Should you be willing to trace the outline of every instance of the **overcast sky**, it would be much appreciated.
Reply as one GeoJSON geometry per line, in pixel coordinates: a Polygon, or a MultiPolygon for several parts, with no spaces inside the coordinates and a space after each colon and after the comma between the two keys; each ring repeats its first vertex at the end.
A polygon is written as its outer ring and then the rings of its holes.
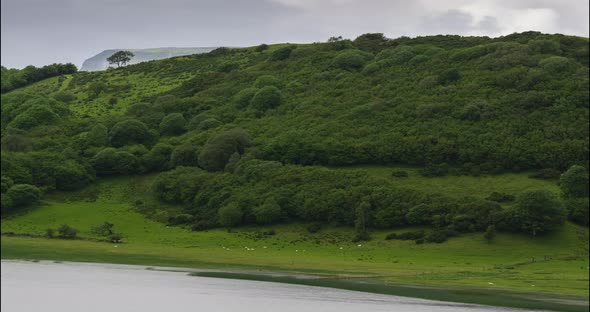
{"type": "Polygon", "coordinates": [[[58,62],[71,62],[80,66],[83,60],[106,49],[121,48],[247,46],[263,43],[324,41],[331,36],[341,35],[346,38],[353,38],[366,32],[382,32],[388,37],[447,34],[499,36],[522,31],[534,30],[549,33],[561,33],[589,37],[589,0],[320,0],[1,0],[1,62],[3,66],[20,68],[30,64],[38,66],[58,62]]]}

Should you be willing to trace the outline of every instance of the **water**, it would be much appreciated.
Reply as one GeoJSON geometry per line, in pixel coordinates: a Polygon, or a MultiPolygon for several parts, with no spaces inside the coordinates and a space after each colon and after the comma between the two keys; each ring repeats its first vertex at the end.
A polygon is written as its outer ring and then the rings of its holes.
{"type": "Polygon", "coordinates": [[[449,303],[326,288],[263,282],[199,277],[189,276],[183,272],[176,272],[145,270],[146,267],[100,264],[7,261],[1,261],[1,308],[3,312],[37,311],[52,312],[70,312],[139,311],[144,312],[159,311],[232,311],[249,312],[278,311],[282,312],[301,311],[344,312],[363,311],[428,312],[463,312],[524,311],[472,305],[449,303]]]}

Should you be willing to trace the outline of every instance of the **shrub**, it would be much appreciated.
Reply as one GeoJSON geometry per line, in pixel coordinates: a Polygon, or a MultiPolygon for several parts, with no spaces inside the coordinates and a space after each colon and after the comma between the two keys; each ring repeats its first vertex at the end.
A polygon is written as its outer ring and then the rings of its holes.
{"type": "Polygon", "coordinates": [[[495,237],[496,235],[496,227],[493,225],[489,225],[491,226],[488,226],[483,236],[485,236],[484,237],[489,244],[495,237]]]}
{"type": "Polygon", "coordinates": [[[433,243],[441,243],[445,242],[448,238],[448,234],[446,231],[440,230],[434,230],[425,236],[424,239],[426,242],[433,243]]]}
{"type": "Polygon", "coordinates": [[[9,177],[5,176],[1,176],[1,193],[6,193],[10,187],[12,187],[14,184],[13,180],[9,177]]]}
{"type": "Polygon", "coordinates": [[[485,199],[488,200],[498,202],[510,202],[515,200],[515,196],[510,194],[503,193],[497,192],[493,192],[485,199]]]}
{"type": "Polygon", "coordinates": [[[271,224],[279,220],[281,213],[281,208],[274,198],[270,197],[262,205],[254,207],[252,211],[255,217],[258,224],[271,224]]]}
{"type": "Polygon", "coordinates": [[[362,69],[367,62],[372,58],[372,54],[358,50],[345,50],[337,54],[337,56],[333,59],[332,63],[335,67],[347,70],[358,70],[362,69]]]}
{"type": "Polygon", "coordinates": [[[588,196],[583,198],[570,198],[565,200],[565,205],[567,212],[569,220],[580,225],[589,226],[589,200],[588,196]]]}
{"type": "Polygon", "coordinates": [[[548,168],[539,171],[535,173],[529,175],[529,178],[540,179],[546,179],[548,180],[559,179],[561,173],[559,170],[548,168]]]}
{"type": "Polygon", "coordinates": [[[78,231],[78,230],[66,224],[62,224],[58,229],[58,236],[63,239],[72,239],[76,238],[78,231]]]}
{"type": "Polygon", "coordinates": [[[126,151],[118,151],[113,148],[105,148],[99,152],[92,158],[91,162],[98,175],[127,174],[137,172],[139,168],[138,160],[136,156],[126,151]]]}
{"type": "Polygon", "coordinates": [[[96,225],[91,227],[91,233],[101,236],[108,236],[114,233],[112,231],[114,224],[107,222],[102,223],[104,224],[96,225]]]}
{"type": "Polygon", "coordinates": [[[282,84],[280,80],[274,76],[270,75],[263,75],[259,77],[255,80],[254,87],[257,88],[262,88],[266,86],[273,86],[279,88],[281,88],[282,84]]]}
{"type": "Polygon", "coordinates": [[[184,133],[186,130],[186,125],[187,123],[185,119],[182,114],[178,113],[173,113],[164,117],[161,122],[159,126],[159,130],[160,134],[165,135],[176,135],[184,133]]]}
{"type": "Polygon", "coordinates": [[[442,85],[446,85],[456,81],[460,79],[460,75],[458,70],[453,68],[444,71],[439,74],[438,79],[438,83],[442,85]]]}
{"type": "Polygon", "coordinates": [[[273,86],[267,86],[257,91],[257,92],[252,98],[250,103],[252,107],[258,110],[263,111],[269,109],[274,108],[280,105],[282,100],[282,95],[279,89],[273,86]]]}
{"type": "Polygon", "coordinates": [[[240,207],[236,203],[232,202],[220,208],[218,212],[219,223],[223,226],[228,227],[232,227],[240,224],[242,219],[243,213],[240,207]]]}
{"type": "Polygon", "coordinates": [[[134,143],[144,143],[151,138],[149,131],[146,125],[140,121],[133,119],[122,121],[114,125],[110,132],[110,141],[113,147],[118,147],[134,143]]]}
{"type": "Polygon", "coordinates": [[[295,48],[294,46],[289,46],[285,47],[282,47],[275,50],[271,53],[270,58],[271,61],[278,61],[285,60],[289,58],[291,53],[295,48]]]}
{"type": "Polygon", "coordinates": [[[15,184],[7,190],[6,195],[10,198],[12,203],[12,207],[18,207],[30,205],[36,202],[40,199],[42,194],[40,190],[35,186],[27,184],[15,184]]]}
{"type": "Polygon", "coordinates": [[[371,239],[370,234],[366,231],[359,231],[361,232],[357,232],[353,238],[353,242],[365,241],[369,241],[371,239]]]}
{"type": "Polygon", "coordinates": [[[185,224],[189,223],[193,220],[193,216],[189,214],[177,214],[179,215],[171,216],[168,220],[168,224],[170,225],[174,225],[185,224]]]}
{"type": "Polygon", "coordinates": [[[393,171],[392,172],[392,176],[395,177],[409,177],[408,172],[401,170],[395,170],[393,171]]]}
{"type": "Polygon", "coordinates": [[[267,50],[269,46],[266,44],[262,44],[258,45],[255,49],[255,52],[261,52],[267,50]]]}
{"type": "Polygon", "coordinates": [[[560,176],[560,187],[563,198],[572,198],[589,197],[589,178],[587,170],[581,166],[575,165],[570,167],[567,171],[560,176]]]}
{"type": "Polygon", "coordinates": [[[232,100],[238,108],[242,108],[247,106],[251,103],[250,102],[254,96],[258,91],[258,89],[256,88],[245,88],[240,91],[235,95],[234,96],[232,100]]]}
{"type": "Polygon", "coordinates": [[[110,235],[109,234],[108,240],[112,243],[121,243],[123,238],[122,234],[118,233],[114,233],[110,235]]]}
{"type": "Polygon", "coordinates": [[[201,167],[209,171],[220,171],[224,169],[229,159],[233,153],[243,154],[246,148],[251,144],[248,136],[242,129],[232,129],[218,135],[208,140],[199,156],[199,163],[201,167]]]}
{"type": "Polygon", "coordinates": [[[562,224],[565,219],[566,213],[560,202],[555,197],[550,191],[543,190],[523,192],[517,199],[516,205],[512,210],[510,222],[515,225],[517,230],[528,232],[534,236],[540,233],[547,232],[562,224]]]}
{"type": "Polygon", "coordinates": [[[318,222],[315,222],[307,226],[306,230],[310,233],[316,233],[320,231],[322,227],[322,224],[318,222]]]}
{"type": "Polygon", "coordinates": [[[47,228],[49,229],[46,229],[46,235],[44,235],[48,238],[54,238],[55,236],[55,229],[51,228],[47,228]]]}

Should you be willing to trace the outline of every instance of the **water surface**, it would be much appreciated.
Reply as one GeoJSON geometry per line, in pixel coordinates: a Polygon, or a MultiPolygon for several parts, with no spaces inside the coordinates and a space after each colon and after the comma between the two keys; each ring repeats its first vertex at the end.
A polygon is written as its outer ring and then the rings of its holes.
{"type": "Polygon", "coordinates": [[[281,312],[302,311],[342,312],[371,311],[422,312],[480,312],[503,311],[525,311],[520,310],[451,303],[318,287],[264,282],[188,276],[186,272],[176,272],[149,270],[141,266],[98,264],[10,261],[1,261],[1,305],[2,311],[12,312],[29,311],[57,312],[152,311],[231,311],[250,312],[277,311],[281,312]]]}

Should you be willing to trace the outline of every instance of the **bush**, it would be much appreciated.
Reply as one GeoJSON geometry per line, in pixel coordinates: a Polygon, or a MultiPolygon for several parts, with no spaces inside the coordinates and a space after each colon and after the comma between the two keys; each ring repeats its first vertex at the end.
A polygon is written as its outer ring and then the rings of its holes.
{"type": "Polygon", "coordinates": [[[251,101],[254,96],[258,91],[258,89],[256,88],[245,88],[240,91],[235,95],[234,96],[232,100],[238,108],[243,108],[249,105],[251,101]]]}
{"type": "Polygon", "coordinates": [[[543,190],[531,191],[521,193],[517,199],[516,205],[512,210],[510,222],[516,226],[516,230],[519,230],[531,233],[534,236],[540,233],[548,232],[552,230],[563,223],[565,219],[566,213],[562,205],[550,191],[543,190]]]}
{"type": "Polygon", "coordinates": [[[220,171],[224,169],[229,159],[233,153],[243,154],[246,148],[251,144],[248,136],[242,129],[231,129],[208,140],[199,156],[199,163],[201,167],[209,171],[220,171]]]}
{"type": "Polygon", "coordinates": [[[399,233],[401,234],[392,233],[388,234],[385,238],[385,240],[413,240],[420,239],[424,237],[425,233],[422,229],[418,231],[409,232],[399,233]]]}
{"type": "Polygon", "coordinates": [[[565,200],[565,205],[568,215],[568,219],[573,222],[582,225],[589,227],[589,197],[584,198],[570,198],[565,200]]]}
{"type": "Polygon", "coordinates": [[[396,170],[392,171],[392,176],[395,177],[407,177],[409,176],[407,172],[402,170],[396,170]]]}
{"type": "Polygon", "coordinates": [[[270,47],[266,44],[261,44],[255,48],[255,52],[261,52],[266,50],[270,47]]]}
{"type": "Polygon", "coordinates": [[[425,241],[431,243],[441,243],[445,242],[448,238],[448,234],[446,231],[440,230],[435,230],[426,235],[424,238],[425,241]]]}
{"type": "Polygon", "coordinates": [[[364,241],[368,241],[371,239],[370,234],[366,231],[361,231],[357,233],[356,233],[352,241],[355,242],[364,241]]]}
{"type": "Polygon", "coordinates": [[[18,207],[27,206],[37,202],[41,198],[42,192],[35,186],[27,184],[15,184],[7,190],[6,195],[10,198],[12,203],[12,207],[18,207]]]}
{"type": "Polygon", "coordinates": [[[563,198],[572,198],[589,197],[589,180],[588,171],[584,167],[575,165],[570,167],[567,171],[560,176],[560,187],[563,198]]]}
{"type": "Polygon", "coordinates": [[[91,228],[91,233],[101,236],[108,236],[114,233],[112,231],[114,224],[108,222],[104,222],[104,223],[99,225],[93,226],[91,228]]]}
{"type": "Polygon", "coordinates": [[[192,222],[193,218],[193,216],[189,214],[180,214],[173,216],[168,219],[168,225],[175,225],[186,224],[192,222]]]}
{"type": "Polygon", "coordinates": [[[58,229],[58,236],[63,239],[72,239],[76,238],[78,231],[78,230],[66,224],[62,224],[58,229]]]}
{"type": "Polygon", "coordinates": [[[268,86],[273,86],[279,88],[281,88],[282,84],[281,81],[274,76],[270,75],[263,75],[259,77],[255,80],[254,87],[257,88],[262,88],[268,86]]]}
{"type": "Polygon", "coordinates": [[[1,176],[1,193],[6,193],[10,187],[12,187],[14,184],[13,180],[9,177],[5,176],[1,176]]]}
{"type": "Polygon", "coordinates": [[[515,196],[510,194],[503,193],[497,192],[493,192],[485,199],[488,200],[498,202],[510,202],[515,200],[515,196]]]}
{"type": "Polygon", "coordinates": [[[253,108],[258,109],[256,110],[264,111],[268,109],[274,108],[280,105],[282,101],[282,95],[279,89],[274,86],[267,86],[257,91],[257,92],[252,98],[250,104],[253,108]]]}
{"type": "Polygon", "coordinates": [[[322,227],[322,224],[318,222],[315,222],[307,226],[306,230],[310,233],[316,233],[320,231],[322,227]]]}
{"type": "Polygon", "coordinates": [[[548,180],[559,179],[561,173],[559,170],[548,168],[539,171],[535,173],[529,175],[529,178],[540,179],[546,179],[548,180]]]}
{"type": "Polygon", "coordinates": [[[439,74],[438,80],[439,84],[444,85],[446,85],[456,81],[460,79],[460,75],[458,70],[453,68],[446,70],[439,74]]]}
{"type": "Polygon", "coordinates": [[[173,113],[164,117],[159,126],[159,131],[161,135],[176,135],[184,133],[186,130],[186,126],[187,122],[186,121],[182,114],[178,113],[173,113]]]}
{"type": "Polygon", "coordinates": [[[270,58],[271,61],[278,61],[285,60],[289,58],[291,53],[295,48],[294,46],[289,46],[285,47],[282,47],[275,50],[271,53],[270,58]]]}
{"type": "Polygon", "coordinates": [[[270,197],[262,205],[254,207],[252,211],[255,217],[258,224],[271,224],[279,220],[281,213],[281,208],[274,198],[270,197]]]}
{"type": "Polygon", "coordinates": [[[46,235],[44,235],[48,238],[54,238],[55,236],[55,229],[51,228],[47,228],[49,229],[46,229],[46,235]]]}
{"type": "Polygon", "coordinates": [[[108,240],[112,243],[121,243],[123,238],[122,234],[116,233],[112,233],[114,234],[109,235],[108,240]]]}
{"type": "Polygon", "coordinates": [[[110,141],[113,147],[119,147],[130,144],[134,143],[138,143],[142,144],[150,140],[151,136],[147,127],[144,123],[134,119],[122,121],[114,125],[110,132],[110,141]]]}
{"type": "Polygon", "coordinates": [[[347,70],[358,70],[362,69],[367,62],[372,58],[372,54],[358,50],[345,50],[341,52],[333,59],[332,64],[335,67],[347,70]]]}
{"type": "Polygon", "coordinates": [[[240,207],[235,203],[232,202],[220,208],[218,212],[219,223],[223,226],[228,227],[232,227],[240,224],[242,220],[243,213],[240,207]]]}
{"type": "Polygon", "coordinates": [[[127,174],[137,172],[139,168],[138,160],[136,156],[126,151],[118,151],[113,148],[105,148],[99,152],[92,158],[91,162],[98,175],[127,174]]]}

